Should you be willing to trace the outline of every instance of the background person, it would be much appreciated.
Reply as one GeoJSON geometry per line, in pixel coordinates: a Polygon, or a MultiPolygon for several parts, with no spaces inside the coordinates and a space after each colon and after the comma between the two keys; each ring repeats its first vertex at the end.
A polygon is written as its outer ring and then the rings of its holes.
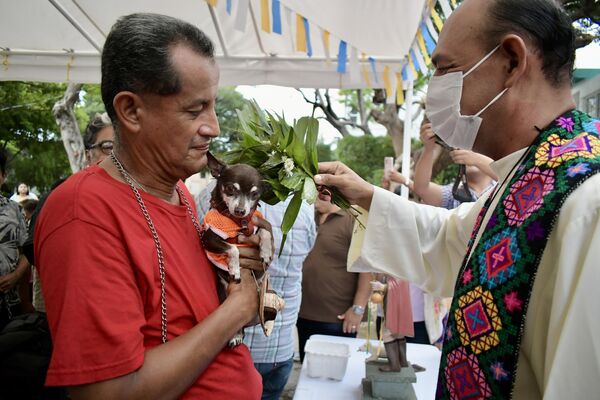
{"type": "Polygon", "coordinates": [[[20,182],[17,187],[16,193],[13,194],[10,198],[10,200],[14,201],[20,204],[22,202],[25,200],[29,199],[38,200],[38,198],[35,194],[30,192],[29,186],[25,183],[24,182],[20,182]]]}
{"type": "Polygon", "coordinates": [[[91,119],[86,128],[84,136],[84,141],[86,160],[87,164],[90,165],[97,164],[107,157],[113,149],[114,143],[114,131],[111,120],[106,112],[100,114],[98,113],[91,119]]]}
{"type": "MultiPolygon", "coordinates": [[[[24,277],[28,276],[29,264],[22,253],[22,246],[27,237],[27,226],[23,215],[18,204],[8,199],[0,194],[0,331],[15,316],[21,314],[21,301],[17,287],[24,277]]],[[[6,149],[0,149],[0,185],[4,183],[7,175],[7,153],[6,149]]]]}
{"type": "Polygon", "coordinates": [[[347,272],[346,262],[353,231],[354,218],[328,200],[317,199],[315,203],[317,226],[317,237],[313,248],[304,262],[302,282],[302,300],[297,325],[301,360],[304,361],[304,346],[311,335],[317,334],[352,337],[356,337],[371,291],[370,282],[371,274],[367,273],[358,274],[347,272]]]}

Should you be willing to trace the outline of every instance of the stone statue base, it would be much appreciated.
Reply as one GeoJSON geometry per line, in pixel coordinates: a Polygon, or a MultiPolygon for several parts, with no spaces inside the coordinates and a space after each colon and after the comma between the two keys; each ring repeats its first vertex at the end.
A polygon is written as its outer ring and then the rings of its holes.
{"type": "Polygon", "coordinates": [[[399,372],[383,372],[379,370],[380,366],[387,365],[387,361],[379,360],[366,363],[366,378],[362,380],[363,392],[363,400],[417,400],[417,398],[412,384],[416,382],[416,375],[412,366],[404,368],[399,372]]]}

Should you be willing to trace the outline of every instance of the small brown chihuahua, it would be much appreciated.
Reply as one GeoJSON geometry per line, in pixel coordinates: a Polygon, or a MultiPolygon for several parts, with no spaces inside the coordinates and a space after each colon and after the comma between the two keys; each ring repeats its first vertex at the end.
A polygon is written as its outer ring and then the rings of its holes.
{"type": "MultiPolygon", "coordinates": [[[[207,153],[209,170],[217,183],[211,194],[211,207],[204,219],[204,232],[202,241],[208,257],[220,271],[226,271],[228,275],[219,274],[221,283],[220,299],[224,299],[227,285],[232,281],[240,282],[239,247],[249,246],[238,242],[238,236],[242,234],[248,236],[255,234],[259,235],[259,248],[261,260],[266,268],[271,262],[273,255],[273,246],[271,233],[267,230],[257,228],[252,222],[253,216],[263,217],[257,208],[260,197],[267,188],[259,172],[254,168],[245,164],[239,164],[228,166],[214,157],[211,153],[207,153]]],[[[266,336],[270,335],[277,312],[283,308],[284,302],[276,293],[268,288],[268,275],[266,271],[261,279],[257,280],[260,299],[259,310],[259,319],[266,336]]],[[[243,332],[237,334],[230,342],[230,347],[241,343],[243,336],[243,332]]]]}

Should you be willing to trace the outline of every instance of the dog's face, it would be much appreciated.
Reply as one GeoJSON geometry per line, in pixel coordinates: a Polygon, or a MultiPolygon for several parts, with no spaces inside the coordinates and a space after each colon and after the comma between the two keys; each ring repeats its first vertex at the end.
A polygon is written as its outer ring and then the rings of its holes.
{"type": "Polygon", "coordinates": [[[218,202],[224,202],[230,215],[240,218],[245,218],[255,209],[265,188],[262,178],[258,171],[254,168],[245,164],[240,164],[229,166],[224,164],[209,154],[208,159],[208,164],[212,174],[217,180],[217,185],[213,193],[213,198],[218,202]]]}

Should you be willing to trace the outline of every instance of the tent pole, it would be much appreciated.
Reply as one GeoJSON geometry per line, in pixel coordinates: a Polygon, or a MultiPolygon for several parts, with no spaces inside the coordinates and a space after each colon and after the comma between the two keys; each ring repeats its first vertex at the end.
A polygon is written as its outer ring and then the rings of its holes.
{"type": "MultiPolygon", "coordinates": [[[[412,108],[414,83],[411,79],[408,84],[405,101],[406,106],[406,110],[404,122],[403,147],[402,158],[402,164],[401,173],[406,179],[410,179],[410,164],[412,121],[412,108]]],[[[402,185],[401,190],[401,195],[408,199],[409,195],[409,190],[406,185],[402,185]]]]}
{"type": "Polygon", "coordinates": [[[80,5],[77,1],[78,0],[72,0],[72,1],[80,11],[89,21],[102,35],[105,39],[107,36],[96,23],[89,15],[80,5]]]}
{"type": "Polygon", "coordinates": [[[70,22],[85,38],[98,52],[102,53],[102,48],[89,34],[71,15],[58,1],[54,0],[49,0],[50,3],[70,22]]]}
{"type": "Polygon", "coordinates": [[[228,51],[227,48],[221,29],[220,25],[215,12],[213,8],[209,3],[206,4],[209,10],[219,41],[220,42],[224,57],[229,57],[228,51]]]}

